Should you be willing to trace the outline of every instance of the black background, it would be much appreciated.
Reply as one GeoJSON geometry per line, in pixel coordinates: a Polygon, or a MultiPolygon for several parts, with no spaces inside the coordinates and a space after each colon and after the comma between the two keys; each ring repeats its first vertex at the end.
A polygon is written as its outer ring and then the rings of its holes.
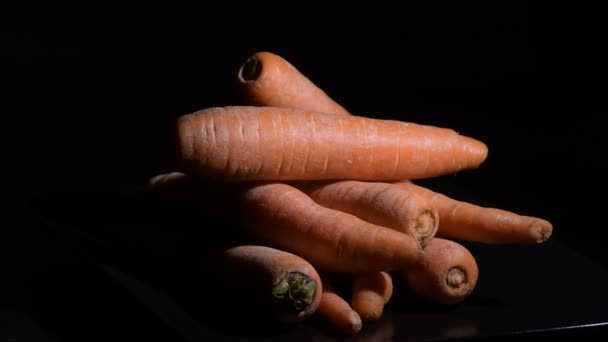
{"type": "MultiPolygon", "coordinates": [[[[548,219],[554,223],[555,236],[601,263],[608,263],[602,243],[606,167],[604,161],[606,142],[602,117],[608,109],[605,101],[608,54],[604,50],[606,31],[601,9],[582,5],[498,3],[438,3],[422,2],[379,4],[363,1],[333,6],[320,3],[230,3],[207,5],[202,2],[173,1],[161,4],[114,1],[75,3],[20,3],[8,1],[0,5],[1,126],[0,143],[1,167],[0,194],[8,217],[2,243],[29,253],[36,247],[19,226],[8,224],[36,216],[23,203],[42,198],[42,206],[68,206],[65,197],[105,193],[138,191],[148,177],[171,170],[169,131],[175,117],[209,106],[239,104],[233,84],[237,67],[251,53],[264,50],[282,55],[352,113],[371,117],[399,119],[450,127],[486,142],[491,153],[481,168],[440,179],[471,190],[487,204],[548,219]]],[[[19,254],[13,254],[12,265],[19,265],[19,254]]]]}

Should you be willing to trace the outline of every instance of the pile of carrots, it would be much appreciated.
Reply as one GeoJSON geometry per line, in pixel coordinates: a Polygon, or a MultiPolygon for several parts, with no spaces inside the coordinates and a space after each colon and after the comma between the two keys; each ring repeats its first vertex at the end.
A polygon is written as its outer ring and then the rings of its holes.
{"type": "Polygon", "coordinates": [[[268,52],[257,52],[238,67],[236,84],[243,101],[242,105],[204,109],[177,119],[178,171],[150,179],[149,188],[160,193],[180,184],[224,184],[234,214],[229,233],[239,237],[239,243],[223,249],[219,256],[225,289],[239,298],[240,305],[250,300],[249,311],[257,311],[272,321],[297,322],[316,314],[340,332],[353,335],[360,331],[364,323],[380,319],[395,290],[392,279],[399,277],[412,293],[429,302],[449,305],[462,302],[474,291],[478,278],[478,268],[474,255],[456,240],[484,243],[537,244],[545,242],[552,234],[552,224],[543,219],[459,201],[416,184],[416,180],[477,168],[487,157],[488,147],[479,140],[459,134],[451,129],[392,120],[375,119],[351,114],[282,57],[268,52]],[[347,276],[352,285],[348,298],[330,283],[332,273],[347,276]]]}

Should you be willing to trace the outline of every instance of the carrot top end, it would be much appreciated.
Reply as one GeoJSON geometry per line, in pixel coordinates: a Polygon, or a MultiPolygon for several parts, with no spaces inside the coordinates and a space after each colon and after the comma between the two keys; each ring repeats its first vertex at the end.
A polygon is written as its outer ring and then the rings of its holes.
{"type": "Polygon", "coordinates": [[[287,303],[291,307],[298,312],[306,310],[313,302],[317,286],[315,281],[305,274],[298,272],[290,272],[280,281],[272,288],[272,295],[276,298],[287,303]]]}
{"type": "Polygon", "coordinates": [[[249,57],[243,64],[239,70],[238,77],[243,82],[255,81],[260,75],[262,70],[262,63],[255,57],[249,57]]]}

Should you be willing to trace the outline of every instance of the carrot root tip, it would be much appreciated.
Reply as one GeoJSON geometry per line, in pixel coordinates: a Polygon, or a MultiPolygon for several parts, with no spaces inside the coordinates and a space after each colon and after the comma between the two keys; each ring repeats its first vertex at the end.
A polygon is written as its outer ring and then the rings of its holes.
{"type": "Polygon", "coordinates": [[[455,267],[451,267],[448,271],[446,275],[446,282],[449,287],[458,289],[459,288],[467,283],[467,279],[466,272],[462,267],[456,266],[455,267]]]}
{"type": "Polygon", "coordinates": [[[250,58],[246,60],[239,70],[239,78],[243,81],[254,81],[258,78],[261,73],[262,69],[262,64],[258,59],[254,57],[250,57],[250,58]]]}
{"type": "Polygon", "coordinates": [[[544,242],[548,240],[552,234],[552,228],[551,224],[542,222],[543,221],[537,221],[532,224],[530,228],[535,238],[537,244],[538,243],[539,244],[544,242]]]}
{"type": "Polygon", "coordinates": [[[298,312],[305,310],[312,304],[317,287],[315,281],[305,274],[298,272],[290,272],[272,288],[272,295],[276,298],[289,304],[292,308],[298,312]]]}

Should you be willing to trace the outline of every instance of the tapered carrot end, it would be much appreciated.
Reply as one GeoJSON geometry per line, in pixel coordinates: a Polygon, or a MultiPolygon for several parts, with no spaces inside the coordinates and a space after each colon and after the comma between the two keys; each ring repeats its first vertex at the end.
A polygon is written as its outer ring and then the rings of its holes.
{"type": "Polygon", "coordinates": [[[345,327],[344,331],[350,334],[357,334],[362,328],[362,320],[358,313],[356,311],[352,310],[350,314],[348,322],[350,326],[346,327],[345,327]]]}
{"type": "Polygon", "coordinates": [[[487,159],[488,155],[488,148],[486,144],[479,140],[473,138],[467,137],[462,137],[467,140],[467,144],[463,145],[468,149],[468,153],[471,157],[470,162],[471,160],[471,167],[476,167],[483,163],[487,159]]]}
{"type": "Polygon", "coordinates": [[[551,223],[545,220],[540,219],[530,224],[530,229],[535,239],[536,243],[540,244],[548,240],[552,236],[553,227],[551,223]]]}

